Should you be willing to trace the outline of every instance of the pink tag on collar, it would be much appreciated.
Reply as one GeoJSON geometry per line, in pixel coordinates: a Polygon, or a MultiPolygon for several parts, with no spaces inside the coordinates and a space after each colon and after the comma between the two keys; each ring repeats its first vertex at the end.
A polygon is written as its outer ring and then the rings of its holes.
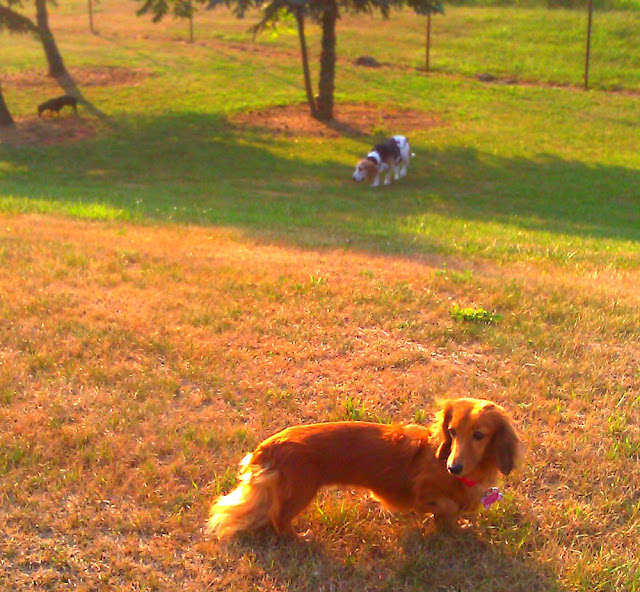
{"type": "Polygon", "coordinates": [[[488,489],[484,496],[481,498],[481,502],[485,510],[495,503],[500,502],[503,498],[503,494],[501,494],[497,487],[493,487],[488,489]]]}

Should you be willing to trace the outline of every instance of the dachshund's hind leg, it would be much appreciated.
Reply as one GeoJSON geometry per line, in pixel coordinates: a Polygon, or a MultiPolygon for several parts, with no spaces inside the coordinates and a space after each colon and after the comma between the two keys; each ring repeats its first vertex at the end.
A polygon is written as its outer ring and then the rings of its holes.
{"type": "MultiPolygon", "coordinates": [[[[311,502],[315,496],[318,488],[314,482],[305,482],[302,477],[294,483],[284,487],[277,487],[275,502],[270,512],[269,518],[277,534],[283,536],[298,536],[293,529],[292,524],[293,519],[305,509],[311,502]]],[[[308,533],[304,533],[303,538],[307,538],[308,533]]]]}

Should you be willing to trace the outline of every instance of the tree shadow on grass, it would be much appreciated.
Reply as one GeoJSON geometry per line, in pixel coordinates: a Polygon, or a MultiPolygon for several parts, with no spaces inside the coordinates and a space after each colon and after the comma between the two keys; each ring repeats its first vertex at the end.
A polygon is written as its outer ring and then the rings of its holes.
{"type": "Polygon", "coordinates": [[[361,540],[353,544],[345,544],[338,533],[329,533],[336,538],[330,541],[309,543],[278,539],[268,531],[246,535],[225,550],[228,563],[237,565],[244,561],[253,565],[252,576],[263,585],[267,582],[276,589],[296,591],[345,590],[433,591],[480,592],[562,592],[566,589],[548,567],[524,556],[512,553],[505,544],[482,539],[473,529],[458,533],[424,533],[409,527],[405,533],[397,533],[401,538],[396,542],[361,540]]]}
{"type": "Polygon", "coordinates": [[[429,166],[440,178],[449,177],[447,193],[443,194],[453,215],[459,214],[469,219],[483,221],[503,221],[524,229],[577,235],[640,241],[640,170],[610,165],[596,165],[567,160],[548,154],[540,154],[533,158],[507,158],[479,152],[470,148],[435,152],[428,155],[429,166]]]}
{"type": "MultiPolygon", "coordinates": [[[[361,154],[337,157],[335,140],[319,146],[306,138],[294,139],[233,125],[224,116],[194,113],[162,116],[122,124],[110,135],[75,144],[0,151],[0,175],[7,197],[2,206],[5,211],[51,211],[86,217],[168,221],[236,227],[259,238],[282,240],[303,246],[352,245],[356,248],[402,252],[448,252],[438,229],[430,227],[434,220],[439,224],[491,223],[506,227],[568,236],[604,238],[640,242],[640,171],[618,166],[597,166],[544,154],[532,159],[499,157],[471,149],[451,148],[438,151],[413,146],[417,155],[406,178],[391,186],[373,189],[351,181],[352,165],[361,154]]],[[[369,147],[369,139],[357,140],[364,154],[369,147]]]]}

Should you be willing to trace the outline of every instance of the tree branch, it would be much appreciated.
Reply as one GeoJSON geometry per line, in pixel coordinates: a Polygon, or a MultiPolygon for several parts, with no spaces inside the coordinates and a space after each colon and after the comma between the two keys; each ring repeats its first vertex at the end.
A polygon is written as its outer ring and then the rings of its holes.
{"type": "Polygon", "coordinates": [[[0,5],[0,31],[5,30],[11,33],[23,34],[30,33],[36,36],[39,36],[39,31],[36,25],[28,18],[19,13],[12,10],[4,5],[0,5]]]}

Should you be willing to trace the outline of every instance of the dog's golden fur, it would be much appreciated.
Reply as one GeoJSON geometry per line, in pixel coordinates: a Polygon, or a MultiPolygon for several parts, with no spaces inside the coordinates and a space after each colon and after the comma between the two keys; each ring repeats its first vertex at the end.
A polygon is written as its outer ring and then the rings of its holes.
{"type": "Polygon", "coordinates": [[[462,515],[477,509],[486,490],[498,483],[500,474],[509,474],[521,455],[521,444],[511,420],[505,410],[498,405],[484,400],[466,398],[444,401],[431,427],[416,425],[389,425],[361,422],[339,422],[290,427],[268,438],[242,460],[238,487],[212,504],[208,528],[221,539],[239,532],[269,525],[280,535],[294,534],[291,521],[305,509],[322,487],[333,485],[366,489],[387,508],[393,511],[414,511],[421,514],[433,514],[438,522],[451,525],[462,515]]]}

